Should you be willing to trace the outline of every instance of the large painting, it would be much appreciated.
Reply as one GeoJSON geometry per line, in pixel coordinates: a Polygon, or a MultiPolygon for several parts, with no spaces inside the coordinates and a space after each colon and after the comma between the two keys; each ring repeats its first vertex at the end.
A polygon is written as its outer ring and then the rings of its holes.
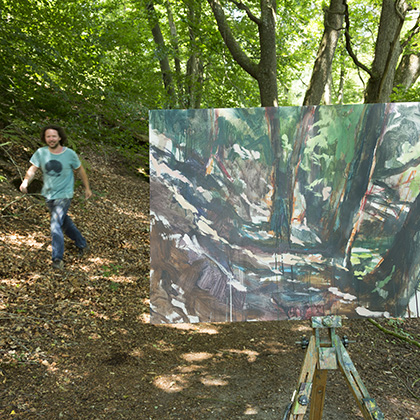
{"type": "Polygon", "coordinates": [[[419,317],[420,232],[420,103],[384,104],[234,109],[184,110],[159,110],[150,112],[151,268],[151,323],[210,322],[304,319],[320,315],[336,314],[351,317],[396,316],[419,317]]]}

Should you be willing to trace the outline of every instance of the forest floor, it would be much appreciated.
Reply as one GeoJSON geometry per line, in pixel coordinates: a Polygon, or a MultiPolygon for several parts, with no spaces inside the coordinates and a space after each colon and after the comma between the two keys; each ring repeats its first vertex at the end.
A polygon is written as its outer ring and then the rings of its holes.
{"type": "MultiPolygon", "coordinates": [[[[78,185],[70,213],[91,246],[91,253],[80,260],[70,242],[66,242],[65,270],[52,271],[50,260],[49,216],[41,199],[36,195],[23,196],[18,190],[20,171],[23,176],[28,166],[29,152],[11,147],[7,153],[0,154],[0,174],[6,178],[0,185],[0,419],[183,419],[219,420],[224,419],[281,419],[296,386],[305,354],[298,344],[302,335],[311,333],[309,321],[201,324],[155,325],[149,324],[149,183],[127,170],[127,162],[114,151],[83,150],[82,157],[86,163],[94,195],[89,201],[83,200],[83,188],[78,185]]],[[[366,320],[345,320],[338,333],[354,341],[348,350],[365,385],[388,420],[420,420],[420,349],[414,345],[384,333],[366,320]]],[[[362,419],[361,413],[339,370],[328,373],[324,420],[362,419]]],[[[385,327],[420,340],[420,319],[379,321],[385,327]]]]}

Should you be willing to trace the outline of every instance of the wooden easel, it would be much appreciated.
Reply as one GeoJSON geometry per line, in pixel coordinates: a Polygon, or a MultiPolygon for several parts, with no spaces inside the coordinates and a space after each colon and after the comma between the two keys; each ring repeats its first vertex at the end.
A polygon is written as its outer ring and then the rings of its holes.
{"type": "Polygon", "coordinates": [[[313,333],[309,341],[303,343],[303,347],[307,347],[306,353],[297,388],[293,396],[292,400],[282,420],[303,420],[310,401],[310,415],[309,420],[321,420],[323,411],[328,370],[340,368],[348,384],[365,419],[370,420],[384,420],[384,416],[377,406],[375,400],[370,397],[342,341],[335,333],[335,328],[342,326],[341,316],[327,316],[323,317],[312,317],[312,323],[313,333]]]}

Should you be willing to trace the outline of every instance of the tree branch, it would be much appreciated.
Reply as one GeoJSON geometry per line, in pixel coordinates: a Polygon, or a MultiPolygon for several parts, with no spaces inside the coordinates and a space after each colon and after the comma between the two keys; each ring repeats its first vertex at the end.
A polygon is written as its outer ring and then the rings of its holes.
{"type": "Polygon", "coordinates": [[[414,168],[420,164],[420,156],[416,158],[411,160],[405,164],[402,165],[396,168],[393,168],[385,169],[378,171],[378,176],[382,178],[385,178],[404,173],[405,171],[411,167],[413,167],[414,168]]]}
{"type": "Polygon", "coordinates": [[[258,65],[254,62],[248,57],[234,37],[232,33],[231,29],[227,21],[223,10],[218,0],[207,0],[211,8],[216,19],[219,31],[225,43],[232,55],[235,61],[247,72],[256,79],[258,78],[258,65]]]}
{"type": "Polygon", "coordinates": [[[261,24],[261,20],[256,17],[250,10],[247,6],[242,3],[242,2],[234,0],[229,0],[233,3],[241,10],[244,10],[247,14],[250,20],[259,25],[261,24]]]}
{"type": "Polygon", "coordinates": [[[417,341],[413,339],[407,337],[394,331],[389,330],[384,327],[376,321],[370,318],[366,319],[383,332],[389,335],[391,335],[418,347],[420,348],[420,342],[417,341]]]}
{"type": "Polygon", "coordinates": [[[402,49],[404,49],[409,43],[414,36],[419,33],[420,29],[420,15],[419,15],[415,24],[412,29],[408,31],[408,36],[406,40],[401,44],[402,49]]]}
{"type": "Polygon", "coordinates": [[[350,33],[349,34],[350,23],[348,7],[347,1],[344,1],[345,11],[345,21],[346,25],[345,29],[345,33],[346,49],[356,66],[364,70],[365,71],[372,77],[372,71],[358,60],[355,54],[352,49],[350,33]]]}

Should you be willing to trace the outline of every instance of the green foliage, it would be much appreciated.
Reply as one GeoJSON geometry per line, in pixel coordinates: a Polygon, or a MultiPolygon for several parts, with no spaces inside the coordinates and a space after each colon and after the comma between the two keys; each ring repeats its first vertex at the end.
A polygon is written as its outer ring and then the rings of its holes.
{"type": "MultiPolygon", "coordinates": [[[[40,127],[46,123],[53,122],[63,125],[67,129],[70,142],[75,141],[104,139],[110,143],[122,143],[124,138],[146,131],[147,107],[139,102],[140,93],[128,71],[123,78],[124,68],[144,70],[126,60],[123,53],[112,54],[121,47],[111,44],[106,32],[121,15],[123,8],[120,4],[109,2],[98,4],[81,0],[68,1],[60,0],[29,2],[21,0],[13,1],[6,0],[1,10],[0,41],[0,65],[3,69],[0,79],[2,98],[0,105],[0,126],[18,126],[30,135],[38,135],[40,127]]],[[[120,32],[119,43],[123,44],[122,37],[128,24],[126,16],[116,27],[120,32]]],[[[115,35],[118,31],[114,30],[110,33],[115,35]]],[[[126,36],[133,35],[133,29],[126,36]]],[[[138,45],[131,41],[132,47],[138,45]]]]}
{"type": "Polygon", "coordinates": [[[119,272],[122,267],[121,265],[112,263],[111,264],[102,266],[102,271],[103,269],[102,275],[107,278],[110,277],[118,275],[119,272]]]}
{"type": "Polygon", "coordinates": [[[415,337],[403,329],[405,321],[403,318],[391,318],[387,320],[387,322],[388,326],[392,328],[394,332],[406,338],[415,340],[415,337]]]}
{"type": "MultiPolygon", "coordinates": [[[[54,122],[66,126],[72,147],[84,142],[118,145],[130,159],[140,159],[147,173],[147,143],[142,136],[148,132],[148,110],[169,107],[236,108],[258,107],[260,103],[259,86],[235,61],[220,36],[214,17],[206,0],[154,0],[155,20],[149,20],[145,0],[105,0],[98,2],[87,0],[3,0],[0,15],[0,130],[15,126],[32,138],[37,137],[40,129],[46,123],[54,122]],[[159,59],[164,55],[168,57],[176,96],[176,104],[172,103],[163,85],[159,59]],[[157,48],[150,29],[158,22],[164,38],[164,46],[157,48]],[[193,61],[199,68],[195,74],[188,71],[193,61]]],[[[300,105],[306,89],[324,27],[323,1],[295,0],[277,1],[277,75],[279,86],[279,104],[284,105],[300,105]]],[[[369,67],[373,57],[381,3],[377,0],[350,0],[349,5],[353,51],[369,67]]],[[[362,101],[367,75],[357,71],[341,40],[333,64],[332,103],[353,103],[362,101]]],[[[261,55],[257,25],[231,1],[221,1],[238,44],[251,59],[257,62],[261,55]]],[[[392,100],[416,101],[420,97],[419,87],[407,91],[397,90],[392,100]]],[[[260,6],[251,2],[248,9],[257,19],[260,15],[260,6]]],[[[418,39],[414,36],[408,44],[406,52],[415,51],[418,39]]],[[[409,37],[405,26],[404,37],[409,37]]]]}

